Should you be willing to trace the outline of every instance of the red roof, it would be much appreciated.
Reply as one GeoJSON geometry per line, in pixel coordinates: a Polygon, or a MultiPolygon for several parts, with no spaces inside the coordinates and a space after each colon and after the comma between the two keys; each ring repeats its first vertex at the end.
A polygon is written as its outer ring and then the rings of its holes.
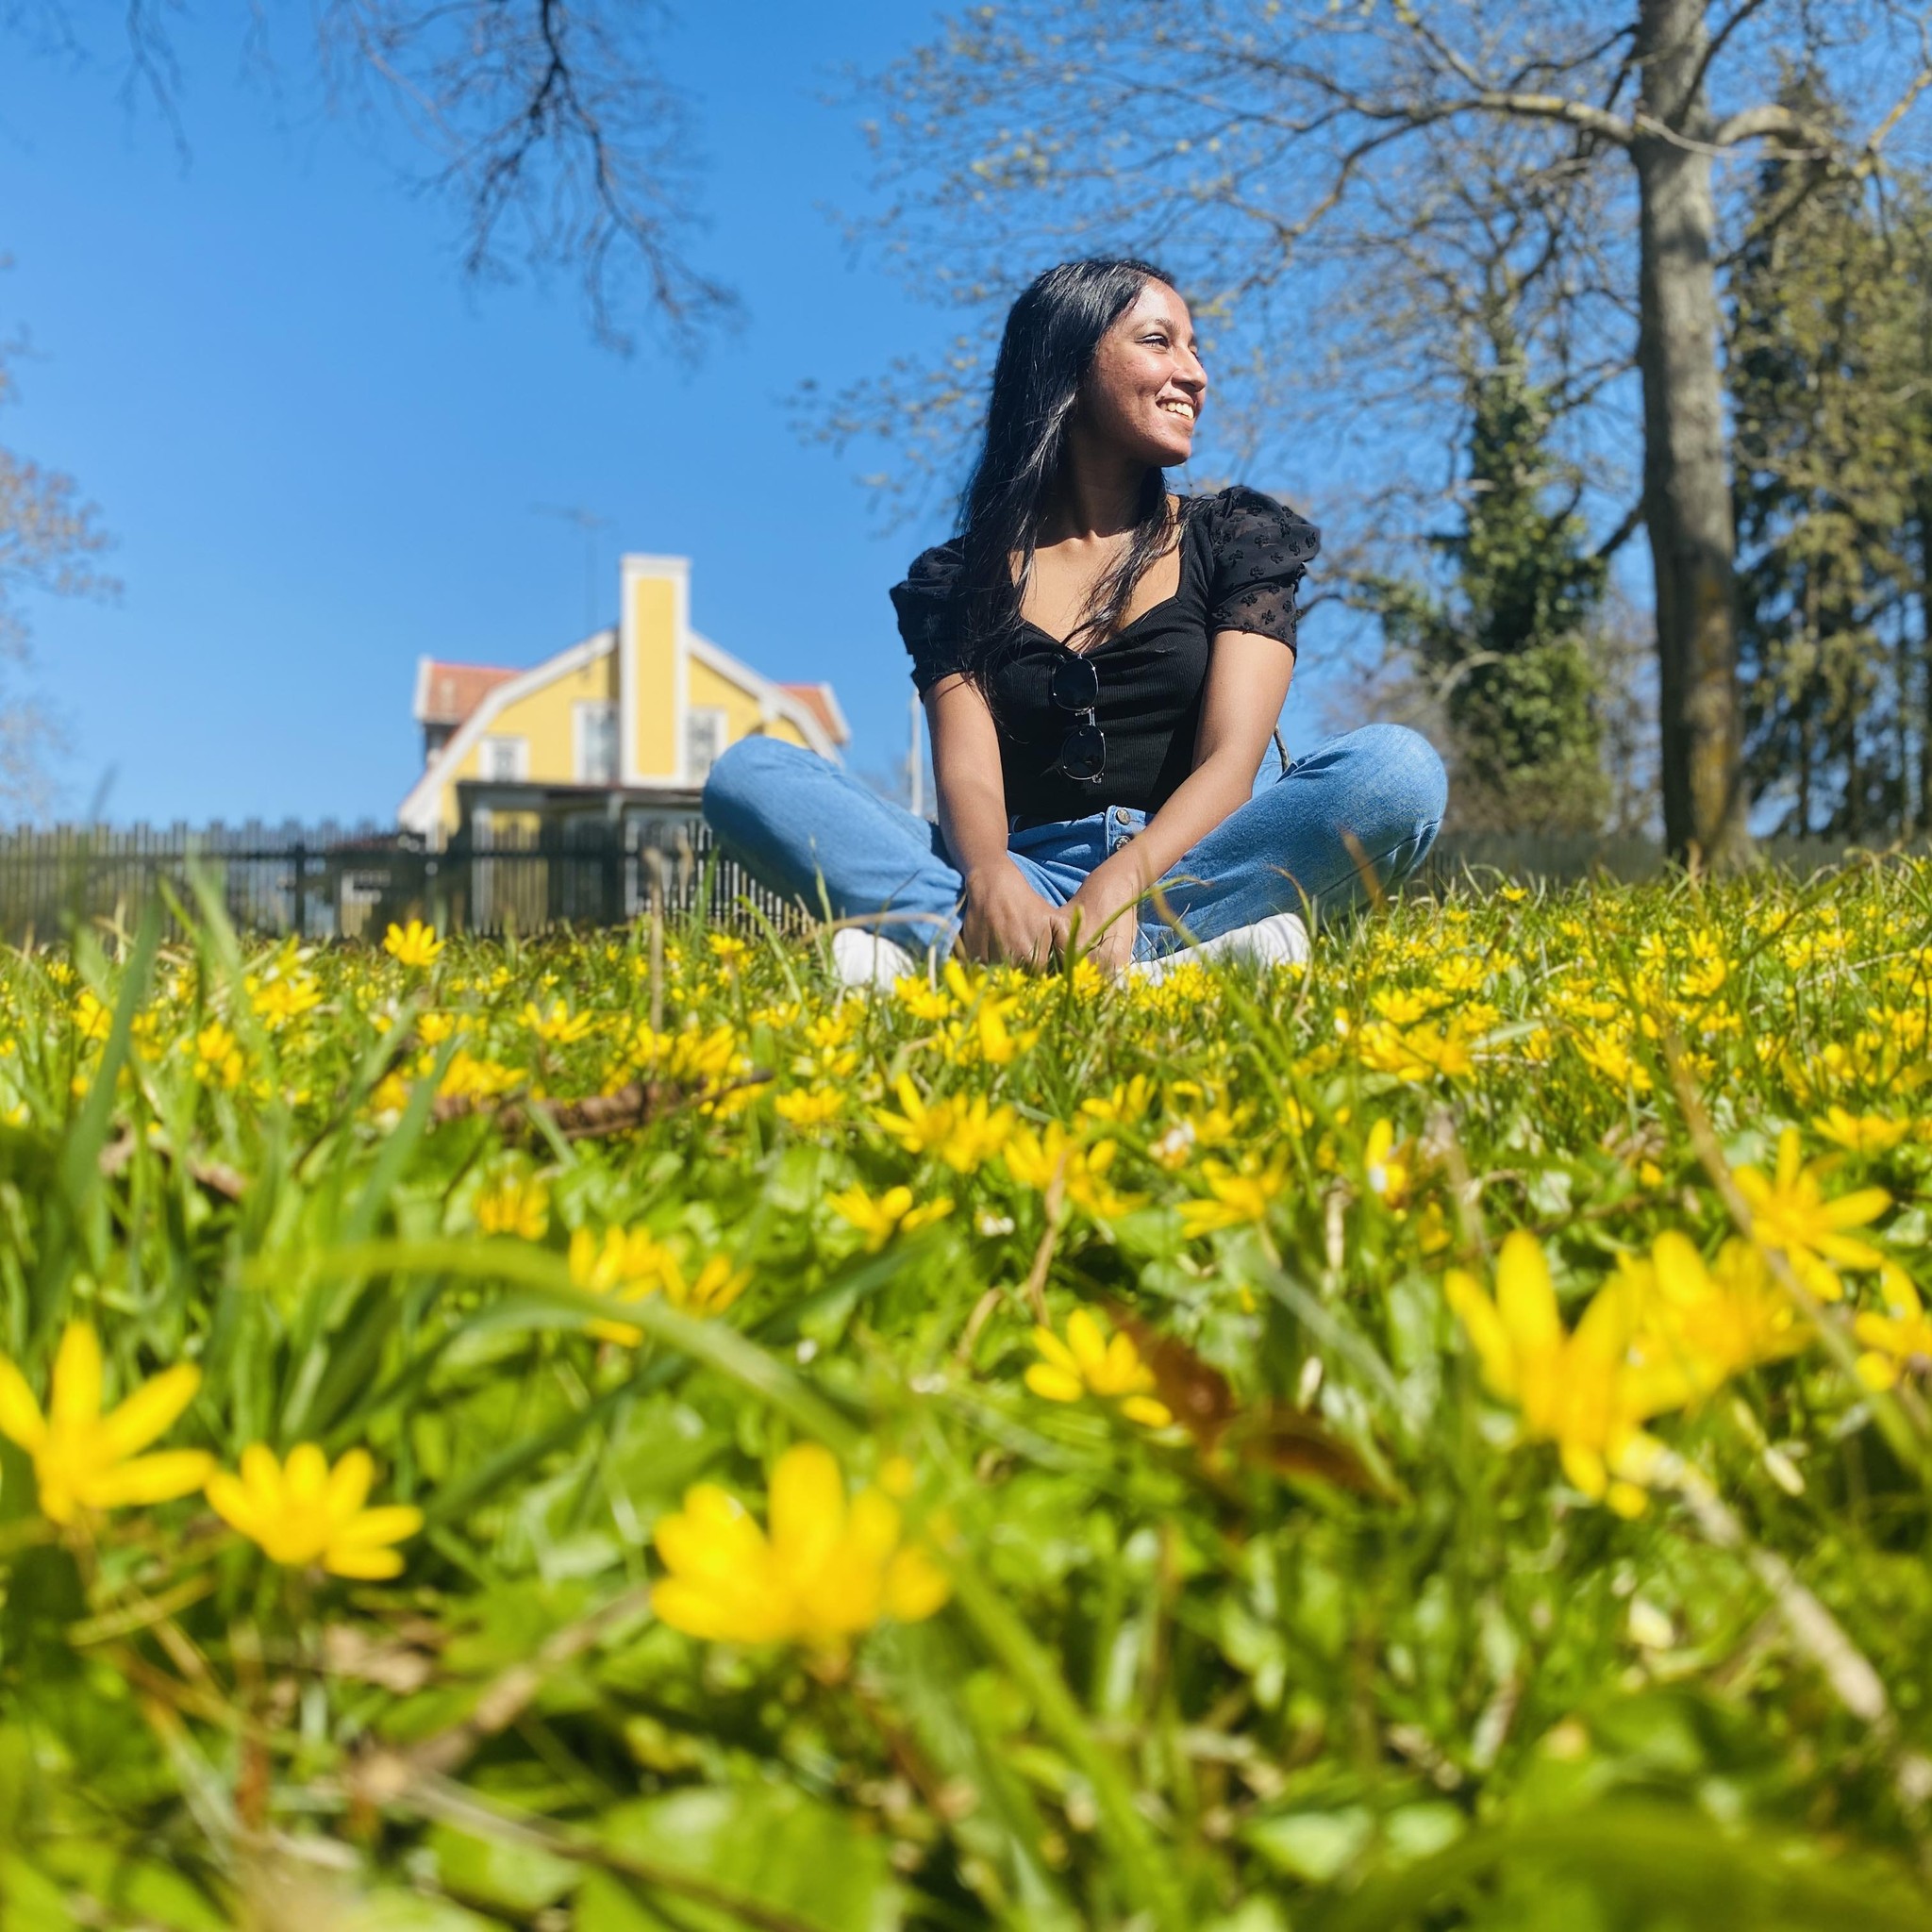
{"type": "Polygon", "coordinates": [[[457,726],[469,717],[493,689],[522,674],[513,669],[446,662],[426,659],[419,691],[418,723],[457,726]]]}
{"type": "Polygon", "coordinates": [[[804,705],[813,715],[833,743],[841,744],[849,741],[850,736],[829,684],[784,682],[778,688],[804,705]]]}

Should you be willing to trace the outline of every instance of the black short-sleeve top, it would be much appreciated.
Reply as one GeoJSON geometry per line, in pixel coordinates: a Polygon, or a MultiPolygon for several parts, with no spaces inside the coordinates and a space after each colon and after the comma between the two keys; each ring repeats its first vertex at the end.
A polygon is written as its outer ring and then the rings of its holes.
{"type": "MultiPolygon", "coordinates": [[[[1080,782],[1053,770],[1074,716],[1054,703],[1048,687],[1054,666],[1070,649],[1040,626],[1023,623],[1019,644],[991,670],[987,686],[999,730],[1008,811],[1018,821],[1077,818],[1116,803],[1155,812],[1191,773],[1213,635],[1222,629],[1260,633],[1296,651],[1296,590],[1321,541],[1316,526],[1271,498],[1238,485],[1214,495],[1182,499],[1181,566],[1177,591],[1089,651],[1099,677],[1097,720],[1106,737],[1106,766],[1098,781],[1080,782]]],[[[891,592],[917,689],[923,694],[938,678],[966,667],[956,589],[962,558],[957,539],[923,553],[891,592]]]]}

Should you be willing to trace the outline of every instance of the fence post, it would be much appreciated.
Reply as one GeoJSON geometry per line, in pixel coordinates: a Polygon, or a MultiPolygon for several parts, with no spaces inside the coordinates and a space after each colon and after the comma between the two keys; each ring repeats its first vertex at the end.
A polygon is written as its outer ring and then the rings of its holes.
{"type": "Polygon", "coordinates": [[[306,937],[306,870],[308,854],[306,845],[298,839],[291,855],[294,868],[292,896],[292,931],[298,941],[306,937]]]}

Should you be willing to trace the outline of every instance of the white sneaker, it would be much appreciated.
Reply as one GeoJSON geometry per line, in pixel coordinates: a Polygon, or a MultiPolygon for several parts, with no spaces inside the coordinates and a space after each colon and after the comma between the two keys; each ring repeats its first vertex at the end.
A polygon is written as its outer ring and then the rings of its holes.
{"type": "Polygon", "coordinates": [[[1310,941],[1302,919],[1293,912],[1280,912],[1191,947],[1182,948],[1150,959],[1131,962],[1126,970],[1132,976],[1157,983],[1184,963],[1207,963],[1219,958],[1237,958],[1270,966],[1305,963],[1310,957],[1310,941]]]}
{"type": "Polygon", "coordinates": [[[891,988],[896,979],[917,971],[912,955],[904,947],[884,936],[856,927],[841,927],[833,934],[831,950],[835,973],[842,986],[891,988]]]}

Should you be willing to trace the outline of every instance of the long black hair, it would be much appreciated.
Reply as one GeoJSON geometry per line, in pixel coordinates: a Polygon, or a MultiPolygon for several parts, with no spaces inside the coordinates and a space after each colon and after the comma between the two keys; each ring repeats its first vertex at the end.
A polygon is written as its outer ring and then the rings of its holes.
{"type": "MultiPolygon", "coordinates": [[[[963,633],[972,675],[984,687],[986,675],[1018,641],[1020,612],[1050,493],[1060,477],[1074,409],[1102,338],[1151,281],[1173,286],[1170,276],[1150,263],[1133,258],[1091,258],[1063,263],[1041,275],[1014,302],[1007,320],[991,385],[983,441],[961,500],[963,633]]],[[[1151,465],[1142,486],[1130,544],[1119,562],[1103,577],[1069,642],[1090,632],[1102,641],[1119,626],[1139,577],[1169,540],[1171,525],[1163,471],[1151,465]]]]}

